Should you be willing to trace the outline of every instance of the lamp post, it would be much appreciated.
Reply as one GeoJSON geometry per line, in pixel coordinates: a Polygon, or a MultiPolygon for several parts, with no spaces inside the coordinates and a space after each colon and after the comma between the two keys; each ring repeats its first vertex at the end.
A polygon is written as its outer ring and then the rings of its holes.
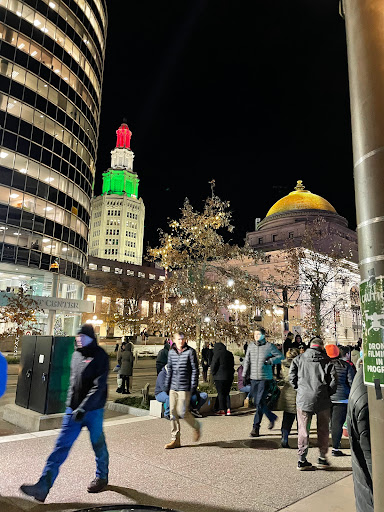
{"type": "Polygon", "coordinates": [[[364,379],[367,384],[370,422],[374,503],[375,510],[380,511],[384,510],[384,487],[381,482],[384,471],[384,461],[382,455],[384,451],[384,402],[382,396],[384,381],[383,373],[370,372],[369,367],[382,367],[380,362],[374,362],[368,351],[370,342],[374,342],[377,351],[384,351],[384,342],[381,328],[374,329],[372,315],[384,320],[384,302],[382,297],[384,277],[384,181],[383,177],[384,159],[384,65],[384,0],[342,0],[341,11],[345,18],[347,42],[352,130],[359,258],[361,281],[361,310],[366,325],[363,331],[364,379]]]}

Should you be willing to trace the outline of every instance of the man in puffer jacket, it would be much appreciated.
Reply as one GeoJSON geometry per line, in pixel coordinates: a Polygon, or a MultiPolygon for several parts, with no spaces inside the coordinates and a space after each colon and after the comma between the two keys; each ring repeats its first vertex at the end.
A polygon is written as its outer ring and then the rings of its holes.
{"type": "Polygon", "coordinates": [[[304,353],[293,359],[290,370],[290,383],[297,392],[296,402],[297,408],[298,436],[298,453],[299,459],[297,469],[301,471],[315,469],[307,459],[309,444],[309,435],[312,418],[315,413],[317,417],[317,433],[319,450],[320,454],[317,466],[320,470],[331,466],[326,458],[329,446],[329,426],[331,402],[330,396],[336,392],[337,386],[337,375],[333,364],[325,352],[323,342],[320,338],[316,337],[310,341],[310,347],[304,353]]]}
{"type": "Polygon", "coordinates": [[[363,373],[363,369],[359,369],[357,373],[352,385],[349,398],[347,421],[347,425],[351,449],[354,487],[356,508],[356,512],[374,512],[373,494],[372,471],[371,443],[370,438],[370,425],[367,388],[364,382],[363,373]]]}
{"type": "Polygon", "coordinates": [[[348,400],[351,388],[356,371],[354,367],[347,362],[339,358],[340,351],[336,344],[328,344],[325,348],[327,354],[331,359],[336,371],[338,382],[336,391],[331,398],[332,403],[331,408],[331,423],[332,449],[332,455],[336,457],[344,456],[345,454],[340,450],[340,446],[342,435],[343,426],[347,415],[348,400]]]}
{"type": "Polygon", "coordinates": [[[83,426],[88,428],[92,445],[96,458],[96,477],[88,487],[88,492],[93,493],[102,491],[108,483],[108,471],[109,457],[103,430],[103,423],[104,407],[107,395],[107,381],[109,370],[109,357],[103,349],[98,346],[95,334],[92,325],[84,324],[79,331],[76,337],[76,349],[72,357],[71,363],[70,384],[67,397],[67,406],[59,435],[56,441],[56,445],[48,459],[39,481],[34,485],[21,485],[20,490],[29,496],[34,497],[37,501],[44,502],[58,474],[61,464],[65,461],[72,446],[80,433],[83,426]]]}
{"type": "Polygon", "coordinates": [[[165,445],[165,449],[172,449],[181,447],[180,436],[180,418],[183,418],[194,430],[193,440],[196,442],[200,439],[201,433],[200,423],[193,417],[190,411],[190,405],[191,397],[196,391],[198,384],[199,369],[196,351],[192,348],[188,346],[184,332],[178,332],[174,334],[172,347],[169,351],[167,368],[168,372],[166,376],[164,385],[165,391],[169,396],[171,421],[171,434],[172,438],[171,442],[165,445]]]}
{"type": "Polygon", "coordinates": [[[243,369],[243,377],[249,377],[251,381],[251,393],[256,411],[253,424],[253,428],[250,434],[253,437],[258,437],[263,414],[267,416],[270,422],[268,428],[273,429],[277,416],[269,410],[265,403],[265,399],[269,389],[269,382],[273,380],[272,365],[278,364],[284,359],[284,355],[272,344],[267,342],[265,338],[265,329],[261,327],[254,332],[254,341],[250,343],[244,360],[243,369]]]}

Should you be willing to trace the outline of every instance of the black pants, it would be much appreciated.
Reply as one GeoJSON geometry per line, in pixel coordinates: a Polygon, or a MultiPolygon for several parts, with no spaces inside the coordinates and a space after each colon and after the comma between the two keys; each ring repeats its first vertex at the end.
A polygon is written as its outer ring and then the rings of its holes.
{"type": "Polygon", "coordinates": [[[277,376],[279,378],[281,378],[281,364],[279,363],[280,364],[273,365],[273,374],[277,376]]]}
{"type": "Polygon", "coordinates": [[[206,382],[207,382],[208,369],[209,367],[208,365],[204,365],[203,363],[202,367],[203,381],[206,382]]]}
{"type": "Polygon", "coordinates": [[[331,410],[331,425],[332,447],[339,450],[341,441],[342,435],[343,426],[346,419],[347,414],[347,410],[348,404],[346,403],[332,403],[331,410]]]}
{"type": "Polygon", "coordinates": [[[287,431],[289,436],[293,423],[296,417],[296,414],[284,411],[283,416],[281,431],[287,431]]]}
{"type": "Polygon", "coordinates": [[[121,375],[122,383],[122,388],[123,392],[128,391],[129,391],[129,386],[130,382],[129,381],[130,377],[125,375],[121,375]]]}
{"type": "Polygon", "coordinates": [[[229,393],[231,388],[232,382],[233,381],[215,380],[215,384],[218,394],[218,400],[217,398],[218,406],[218,410],[224,410],[230,409],[230,400],[229,393]]]}

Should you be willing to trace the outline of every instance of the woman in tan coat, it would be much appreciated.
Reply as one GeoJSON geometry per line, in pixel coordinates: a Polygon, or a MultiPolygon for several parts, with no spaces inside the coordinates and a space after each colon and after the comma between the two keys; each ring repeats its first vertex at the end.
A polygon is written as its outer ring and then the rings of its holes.
{"type": "Polygon", "coordinates": [[[284,411],[281,430],[282,434],[281,446],[284,448],[290,448],[288,441],[288,437],[290,433],[296,414],[296,392],[289,382],[289,372],[292,361],[295,357],[299,355],[299,350],[296,348],[290,348],[286,354],[286,359],[282,361],[282,374],[284,382],[284,385],[281,391],[278,403],[277,409],[284,411]]]}

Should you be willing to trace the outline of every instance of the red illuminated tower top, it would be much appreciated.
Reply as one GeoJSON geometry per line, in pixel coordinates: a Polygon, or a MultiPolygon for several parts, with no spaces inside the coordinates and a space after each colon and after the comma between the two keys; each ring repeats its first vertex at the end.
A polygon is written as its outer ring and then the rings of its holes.
{"type": "Polygon", "coordinates": [[[125,148],[130,149],[130,141],[132,134],[132,133],[129,129],[127,124],[123,122],[120,127],[117,131],[116,133],[117,135],[117,139],[116,148],[125,148]]]}

